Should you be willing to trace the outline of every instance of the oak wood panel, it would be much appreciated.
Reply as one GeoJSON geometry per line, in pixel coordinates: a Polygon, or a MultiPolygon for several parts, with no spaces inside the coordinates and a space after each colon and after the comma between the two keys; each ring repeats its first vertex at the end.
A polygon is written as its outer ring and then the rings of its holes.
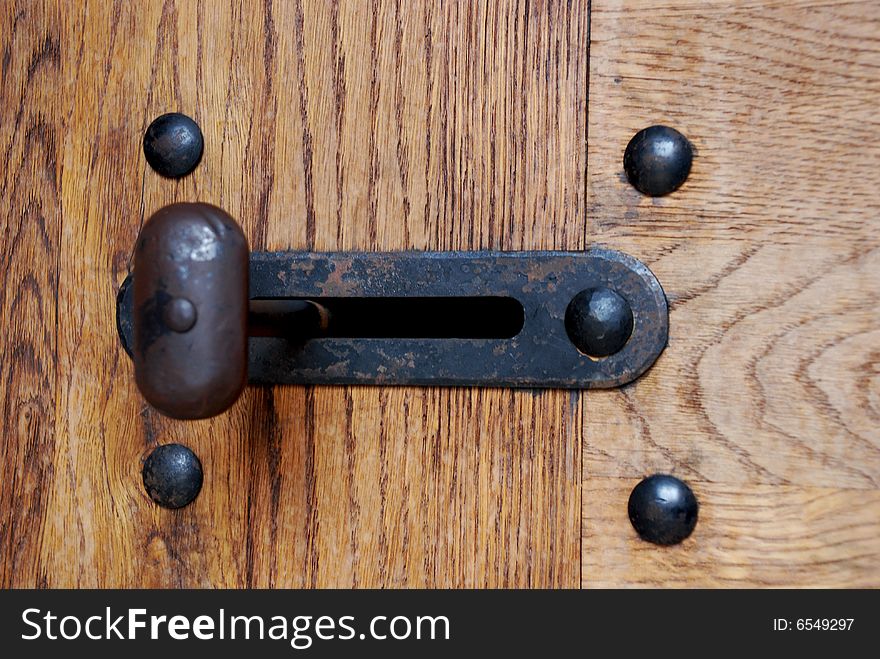
{"type": "Polygon", "coordinates": [[[741,484],[691,481],[692,488],[702,504],[696,533],[681,545],[663,549],[636,539],[628,519],[625,502],[639,479],[595,477],[584,480],[584,501],[590,503],[585,512],[584,541],[584,583],[590,587],[711,587],[715,588],[762,587],[784,588],[797,587],[845,588],[877,586],[877,520],[880,515],[880,492],[873,490],[857,492],[840,488],[755,484],[744,490],[741,484]]]}
{"type": "Polygon", "coordinates": [[[869,3],[594,2],[591,42],[585,3],[234,3],[169,1],[145,3],[5,3],[2,14],[3,73],[0,142],[5,150],[0,243],[8,279],[1,298],[3,422],[0,539],[2,585],[285,586],[878,585],[878,429],[880,414],[877,207],[878,11],[869,3]],[[621,391],[584,394],[344,387],[251,389],[230,413],[205,423],[172,423],[146,408],[113,331],[113,300],[141,222],[162,204],[187,198],[219,203],[241,220],[254,248],[377,249],[581,248],[594,239],[648,261],[665,286],[672,306],[671,346],[648,376],[621,391]],[[681,547],[662,550],[638,542],[625,517],[626,496],[638,477],[661,469],[691,480],[702,504],[700,526],[681,547]],[[658,201],[639,196],[621,178],[620,156],[631,133],[658,120],[680,127],[699,149],[694,172],[682,191],[658,201]],[[152,507],[139,486],[140,461],[154,445],[172,441],[193,445],[206,466],[206,488],[192,507],[174,513],[152,507]],[[199,119],[209,147],[197,173],[179,182],[159,179],[142,161],[139,138],[152,117],[175,108],[199,119]],[[586,168],[588,43],[590,62],[589,177],[586,168]]]}
{"type": "Polygon", "coordinates": [[[597,1],[592,2],[588,198],[589,231],[597,240],[645,259],[663,283],[671,304],[670,345],[651,372],[634,386],[591,394],[584,441],[583,585],[762,585],[880,586],[880,311],[880,150],[877,100],[880,96],[880,7],[874,2],[597,1]],[[671,472],[693,482],[703,508],[696,532],[680,547],[662,551],[639,542],[626,518],[626,500],[635,480],[655,471],[671,472]],[[679,191],[662,199],[644,198],[626,184],[621,163],[624,146],[635,131],[654,122],[676,126],[692,140],[697,152],[691,177],[679,191]]]}
{"type": "Polygon", "coordinates": [[[217,203],[240,220],[254,249],[501,249],[585,247],[588,3],[278,2],[94,2],[45,4],[43,15],[30,15],[32,2],[5,3],[16,30],[4,19],[3,145],[21,169],[4,173],[4,226],[21,227],[21,238],[2,237],[9,281],[36,281],[29,294],[7,286],[3,299],[4,327],[24,308],[44,326],[20,323],[3,335],[4,418],[3,517],[20,507],[3,530],[2,585],[101,586],[578,586],[580,578],[581,395],[564,392],[340,387],[250,388],[231,411],[210,421],[181,423],[165,419],[144,405],[114,331],[114,299],[140,226],[153,210],[176,199],[217,203]],[[176,109],[199,120],[206,139],[206,153],[195,174],[178,182],[161,179],[146,166],[141,152],[142,131],[156,115],[176,109]],[[155,445],[175,441],[189,445],[201,456],[207,479],[196,503],[176,513],[156,508],[140,484],[141,461],[155,445]],[[20,124],[7,123],[8,108],[24,107],[20,124]]]}
{"type": "Polygon", "coordinates": [[[56,90],[62,85],[58,10],[47,3],[31,2],[20,5],[5,3],[0,7],[0,28],[2,52],[0,143],[5,165],[0,176],[0,266],[4,275],[0,296],[0,384],[2,412],[0,430],[0,584],[14,579],[37,585],[46,582],[46,575],[34,558],[45,522],[48,488],[55,474],[52,456],[56,428],[55,399],[56,390],[57,306],[61,223],[59,169],[63,136],[59,129],[59,108],[53,104],[56,90]]]}

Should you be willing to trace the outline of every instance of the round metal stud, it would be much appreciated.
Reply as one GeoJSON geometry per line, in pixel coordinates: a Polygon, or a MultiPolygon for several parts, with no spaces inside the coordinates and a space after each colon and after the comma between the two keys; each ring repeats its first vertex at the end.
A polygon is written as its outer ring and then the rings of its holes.
{"type": "Polygon", "coordinates": [[[624,168],[629,182],[643,194],[654,197],[661,196],[671,193],[682,185],[690,173],[693,157],[693,148],[687,138],[675,129],[660,125],[654,125],[640,131],[631,139],[626,148],[624,156],[624,168]]]}
{"type": "Polygon", "coordinates": [[[616,292],[606,288],[592,288],[580,292],[572,299],[567,308],[565,316],[565,327],[570,340],[582,353],[596,358],[609,356],[619,351],[628,341],[633,329],[633,315],[629,303],[616,292]]]}
{"type": "Polygon", "coordinates": [[[628,502],[628,512],[631,523],[641,538],[649,542],[660,545],[673,545],[681,542],[691,534],[697,522],[698,514],[698,503],[690,487],[682,481],[670,475],[656,474],[644,479],[633,489],[628,502]]]}
{"type": "Polygon", "coordinates": [[[148,457],[143,466],[142,474],[144,486],[151,499],[160,506],[171,509],[181,508],[192,502],[200,492],[203,481],[202,466],[197,456],[187,447],[177,444],[170,444],[157,447],[148,457]]]}
{"type": "Polygon", "coordinates": [[[204,144],[203,136],[197,122],[182,113],[168,113],[160,116],[151,123],[145,132],[143,140],[143,150],[148,163],[156,172],[165,177],[178,178],[190,173],[199,162],[202,156],[204,144]]]}
{"type": "Polygon", "coordinates": [[[184,333],[190,330],[195,324],[197,317],[196,309],[192,302],[185,298],[180,297],[171,299],[165,306],[163,312],[163,320],[166,326],[173,331],[180,333],[184,333]]]}

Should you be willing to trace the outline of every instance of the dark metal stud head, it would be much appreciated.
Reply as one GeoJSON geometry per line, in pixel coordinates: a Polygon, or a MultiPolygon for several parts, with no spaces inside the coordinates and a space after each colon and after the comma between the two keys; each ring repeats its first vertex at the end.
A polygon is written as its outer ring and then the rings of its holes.
{"type": "Polygon", "coordinates": [[[133,347],[133,279],[130,273],[125,279],[119,289],[116,302],[116,319],[118,335],[123,348],[129,357],[133,356],[132,345],[133,347]]]}
{"type": "Polygon", "coordinates": [[[182,297],[177,297],[169,301],[165,306],[163,312],[163,320],[167,327],[173,331],[180,333],[184,333],[190,330],[195,324],[197,317],[196,308],[190,300],[182,297]]]}
{"type": "Polygon", "coordinates": [[[173,509],[180,508],[192,502],[200,492],[203,481],[203,473],[201,464],[197,456],[187,447],[177,444],[170,444],[156,447],[144,463],[142,474],[145,489],[153,501],[163,507],[173,509]]]}
{"type": "Polygon", "coordinates": [[[631,523],[642,539],[660,545],[672,545],[681,542],[691,534],[697,522],[698,514],[698,503],[690,487],[682,481],[670,475],[655,474],[644,479],[633,489],[628,502],[628,512],[631,523]]]}
{"type": "Polygon", "coordinates": [[[639,131],[630,141],[626,148],[624,156],[624,168],[629,181],[638,190],[644,194],[654,197],[669,194],[681,186],[690,174],[694,150],[687,138],[675,129],[660,125],[654,125],[639,131]]]}
{"type": "Polygon", "coordinates": [[[168,113],[160,116],[153,121],[145,132],[143,142],[144,154],[151,167],[162,176],[176,178],[189,174],[199,162],[202,156],[204,144],[202,133],[197,123],[189,117],[180,113],[168,113]]]}
{"type": "Polygon", "coordinates": [[[628,341],[633,329],[633,315],[629,303],[617,293],[607,288],[592,288],[580,292],[572,299],[567,308],[565,318],[565,327],[571,341],[582,353],[594,357],[606,357],[619,351],[628,341]]]}

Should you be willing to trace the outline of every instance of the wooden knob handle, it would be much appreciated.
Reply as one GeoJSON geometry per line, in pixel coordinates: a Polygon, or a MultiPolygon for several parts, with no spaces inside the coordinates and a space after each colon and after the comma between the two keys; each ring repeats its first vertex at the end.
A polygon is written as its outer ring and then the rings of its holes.
{"type": "Polygon", "coordinates": [[[166,415],[181,419],[205,418],[221,413],[235,402],[247,381],[247,342],[249,250],[246,238],[233,218],[215,206],[199,203],[180,203],[163,207],[149,219],[141,231],[135,251],[133,323],[135,376],[138,387],[148,402],[166,415]]]}

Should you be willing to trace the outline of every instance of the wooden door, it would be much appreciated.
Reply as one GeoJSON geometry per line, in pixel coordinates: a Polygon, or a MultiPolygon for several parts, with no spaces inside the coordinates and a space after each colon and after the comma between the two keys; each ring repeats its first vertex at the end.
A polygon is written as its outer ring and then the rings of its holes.
{"type": "Polygon", "coordinates": [[[4,586],[551,587],[662,585],[880,585],[880,202],[880,118],[880,9],[873,2],[688,1],[372,2],[63,2],[14,0],[2,4],[1,145],[5,154],[0,207],[4,288],[0,291],[2,422],[0,450],[0,583],[4,586]],[[115,297],[142,221],[163,204],[186,199],[217,203],[241,221],[253,249],[380,250],[583,249],[595,242],[630,253],[653,267],[671,303],[670,346],[649,374],[620,390],[599,392],[349,387],[251,387],[227,414],[202,422],[169,421],[143,403],[114,329],[115,297]],[[626,517],[626,498],[639,478],[656,471],[675,473],[691,483],[702,505],[697,530],[682,546],[663,549],[638,541],[626,517]],[[698,150],[690,180],[672,196],[650,200],[629,187],[622,174],[622,150],[636,129],[663,122],[684,131],[698,150]],[[140,142],[147,123],[166,110],[195,116],[206,137],[205,157],[194,174],[177,182],[158,177],[144,162],[140,142]],[[153,506],[139,482],[142,460],[155,445],[185,443],[202,458],[207,480],[195,504],[176,512],[153,506]]]}

